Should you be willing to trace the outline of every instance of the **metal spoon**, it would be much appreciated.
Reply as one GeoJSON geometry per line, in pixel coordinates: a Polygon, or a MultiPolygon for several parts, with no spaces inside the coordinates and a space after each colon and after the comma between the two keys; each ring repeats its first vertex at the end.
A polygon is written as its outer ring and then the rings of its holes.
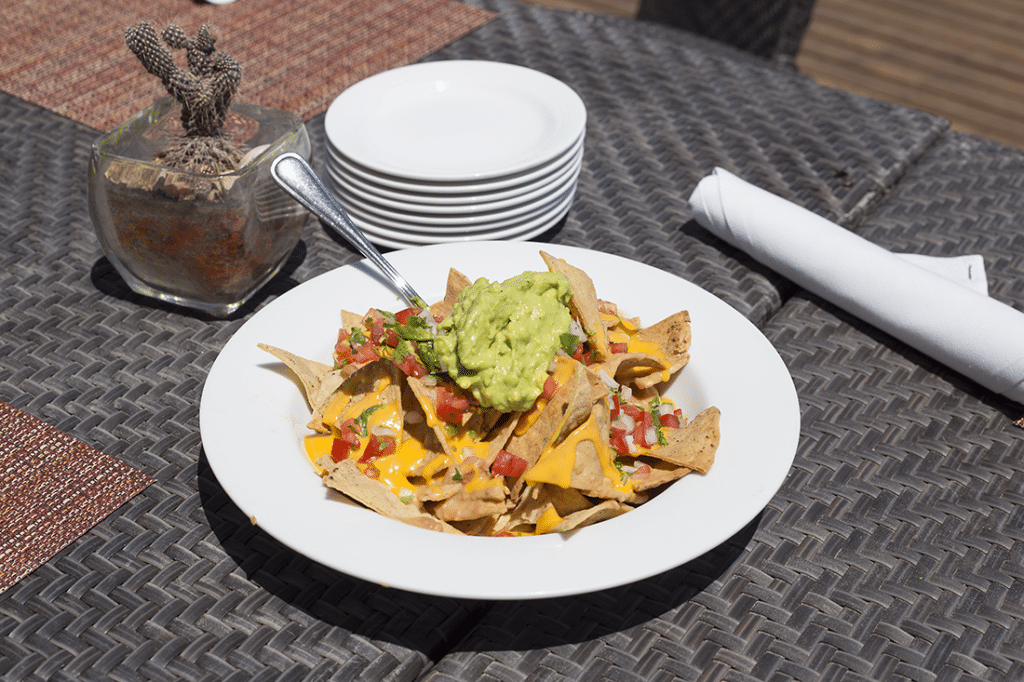
{"type": "Polygon", "coordinates": [[[399,293],[412,305],[422,308],[426,307],[425,302],[402,275],[396,270],[368,240],[362,231],[356,227],[330,190],[324,186],[309,164],[300,155],[286,151],[272,162],[271,173],[277,182],[293,197],[349,241],[389,279],[399,293]]]}

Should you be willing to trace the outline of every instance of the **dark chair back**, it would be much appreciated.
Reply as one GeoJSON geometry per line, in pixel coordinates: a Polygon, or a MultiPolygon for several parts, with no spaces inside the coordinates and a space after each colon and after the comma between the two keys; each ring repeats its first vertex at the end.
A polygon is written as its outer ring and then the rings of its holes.
{"type": "Polygon", "coordinates": [[[774,61],[786,67],[795,68],[795,58],[809,23],[815,0],[641,0],[636,19],[652,21],[673,26],[733,45],[751,53],[774,61]]]}

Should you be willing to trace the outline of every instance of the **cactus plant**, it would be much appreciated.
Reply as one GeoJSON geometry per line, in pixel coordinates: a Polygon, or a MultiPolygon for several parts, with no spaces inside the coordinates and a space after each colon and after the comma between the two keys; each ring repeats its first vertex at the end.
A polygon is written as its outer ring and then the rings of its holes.
{"type": "Polygon", "coordinates": [[[192,40],[179,26],[168,25],[159,38],[153,26],[146,22],[141,22],[125,30],[126,43],[148,72],[160,78],[166,90],[181,105],[181,118],[184,134],[169,147],[156,153],[154,159],[158,163],[189,172],[216,175],[236,170],[245,152],[223,135],[223,127],[231,102],[239,87],[242,75],[240,65],[226,53],[215,49],[216,35],[209,25],[202,26],[192,40]],[[169,48],[185,51],[188,68],[183,70],[175,62],[169,48]]]}

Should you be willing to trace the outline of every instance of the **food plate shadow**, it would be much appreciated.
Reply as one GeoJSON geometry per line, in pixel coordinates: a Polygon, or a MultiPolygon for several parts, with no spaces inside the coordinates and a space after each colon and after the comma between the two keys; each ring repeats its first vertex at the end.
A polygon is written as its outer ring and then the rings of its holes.
{"type": "Polygon", "coordinates": [[[208,522],[226,556],[225,561],[236,564],[255,591],[261,588],[282,601],[332,627],[379,641],[386,641],[420,652],[430,660],[437,660],[453,649],[482,618],[488,609],[489,602],[424,595],[374,584],[324,566],[283,545],[257,526],[235,505],[215,477],[205,453],[200,451],[197,476],[201,503],[208,522]]]}
{"type": "Polygon", "coordinates": [[[106,257],[99,258],[94,264],[90,273],[90,278],[95,289],[105,296],[155,310],[162,310],[202,320],[233,320],[243,318],[250,314],[269,299],[281,295],[300,284],[292,277],[308,256],[305,241],[300,240],[275,276],[233,313],[229,316],[218,318],[202,311],[178,305],[140,294],[132,290],[106,257]]]}
{"type": "Polygon", "coordinates": [[[631,584],[590,593],[545,599],[514,601],[489,601],[433,596],[386,587],[328,568],[286,547],[251,522],[227,495],[212,471],[204,451],[200,452],[197,476],[201,503],[210,527],[227,556],[254,585],[330,626],[416,650],[435,661],[453,651],[485,650],[494,643],[478,639],[474,633],[492,631],[493,627],[505,628],[515,640],[515,649],[541,648],[569,643],[577,643],[634,627],[681,607],[724,576],[744,554],[762,520],[763,512],[725,542],[693,560],[662,573],[631,584]],[[409,614],[408,621],[394,616],[395,612],[409,614]],[[379,617],[371,617],[367,610],[380,609],[379,617]]]}
{"type": "Polygon", "coordinates": [[[627,630],[660,618],[672,620],[668,614],[685,608],[688,603],[726,575],[745,553],[762,520],[763,511],[728,540],[697,558],[655,576],[622,586],[589,593],[547,599],[495,602],[475,631],[455,647],[455,651],[492,651],[497,647],[516,651],[549,649],[560,645],[581,643],[627,630]]]}

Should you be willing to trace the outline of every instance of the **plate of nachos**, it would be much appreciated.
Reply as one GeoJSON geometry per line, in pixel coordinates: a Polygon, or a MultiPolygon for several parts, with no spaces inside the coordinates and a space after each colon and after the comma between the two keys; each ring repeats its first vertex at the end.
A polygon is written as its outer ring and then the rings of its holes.
{"type": "Polygon", "coordinates": [[[433,595],[480,599],[542,598],[589,592],[642,580],[701,556],[738,532],[768,504],[792,466],[799,434],[799,406],[788,370],[770,343],[749,321],[715,296],[667,272],[610,254],[550,244],[477,242],[433,246],[392,253],[389,258],[426,299],[412,306],[400,300],[367,261],[349,265],[311,279],[261,309],[234,334],[213,364],[202,395],[200,417],[203,446],[219,483],[251,521],[289,547],[333,569],[383,585],[433,595]]]}

